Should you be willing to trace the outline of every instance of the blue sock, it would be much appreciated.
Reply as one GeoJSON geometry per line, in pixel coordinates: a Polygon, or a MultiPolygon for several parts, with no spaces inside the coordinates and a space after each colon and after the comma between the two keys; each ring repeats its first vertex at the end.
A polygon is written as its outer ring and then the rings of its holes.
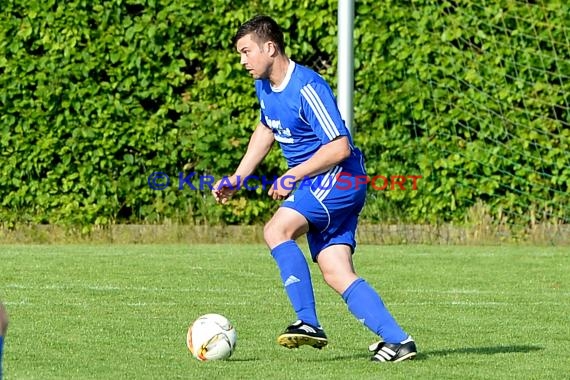
{"type": "Polygon", "coordinates": [[[345,291],[342,295],[351,313],[367,327],[382,338],[387,343],[399,343],[407,338],[407,335],[397,323],[387,309],[380,297],[368,283],[364,279],[360,278],[352,283],[345,291]]]}
{"type": "Polygon", "coordinates": [[[290,240],[282,243],[271,250],[271,254],[277,263],[286,292],[298,318],[304,322],[315,326],[320,327],[316,314],[316,310],[315,301],[311,279],[309,268],[306,260],[301,250],[294,240],[290,240]]]}
{"type": "Polygon", "coordinates": [[[2,379],[2,361],[3,347],[4,337],[2,336],[0,336],[0,380],[2,379]]]}

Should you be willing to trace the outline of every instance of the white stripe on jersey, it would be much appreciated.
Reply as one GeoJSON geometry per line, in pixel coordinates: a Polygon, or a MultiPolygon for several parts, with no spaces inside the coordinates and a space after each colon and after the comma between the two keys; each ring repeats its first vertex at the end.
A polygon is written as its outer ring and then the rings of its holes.
{"type": "Polygon", "coordinates": [[[320,187],[313,193],[316,198],[322,201],[328,195],[335,185],[337,180],[337,176],[342,170],[340,166],[335,166],[325,173],[322,178],[320,187]]]}
{"type": "Polygon", "coordinates": [[[301,93],[307,101],[315,114],[317,118],[323,129],[331,141],[335,138],[340,134],[338,129],[332,120],[327,110],[318,95],[314,89],[311,84],[307,84],[301,89],[301,93]]]}
{"type": "Polygon", "coordinates": [[[330,213],[328,209],[320,199],[316,198],[317,200],[323,208],[327,215],[327,225],[320,231],[322,232],[326,231],[330,225],[331,220],[330,213]]]}
{"type": "Polygon", "coordinates": [[[334,188],[338,178],[337,175],[342,172],[342,167],[337,165],[326,172],[323,176],[321,183],[325,183],[327,185],[316,189],[316,191],[310,191],[316,199],[321,205],[326,213],[328,221],[326,226],[320,231],[323,232],[329,228],[331,220],[329,211],[323,202],[326,197],[334,188]]]}

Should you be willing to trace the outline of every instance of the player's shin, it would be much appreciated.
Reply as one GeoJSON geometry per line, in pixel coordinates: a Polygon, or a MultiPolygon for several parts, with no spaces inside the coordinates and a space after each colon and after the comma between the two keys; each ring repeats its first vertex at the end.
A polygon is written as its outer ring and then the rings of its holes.
{"type": "Polygon", "coordinates": [[[284,242],[272,249],[271,253],[277,263],[286,292],[299,320],[317,327],[320,326],[317,318],[314,295],[310,273],[307,262],[302,252],[294,240],[284,242]]]}
{"type": "Polygon", "coordinates": [[[385,342],[392,343],[398,343],[406,339],[407,335],[397,323],[384,304],[380,297],[368,283],[364,279],[360,278],[352,283],[345,291],[342,295],[351,313],[369,329],[380,336],[385,342]]]}

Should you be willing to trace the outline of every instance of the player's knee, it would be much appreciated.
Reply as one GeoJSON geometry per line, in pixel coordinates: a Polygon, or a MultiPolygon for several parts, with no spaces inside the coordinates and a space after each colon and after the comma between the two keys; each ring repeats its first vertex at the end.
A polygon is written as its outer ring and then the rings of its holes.
{"type": "Polygon", "coordinates": [[[291,239],[290,234],[278,223],[272,222],[274,221],[269,221],[264,227],[263,233],[264,235],[264,239],[269,248],[272,249],[282,243],[286,241],[291,239]]]}
{"type": "Polygon", "coordinates": [[[270,248],[274,248],[274,247],[276,243],[276,235],[275,228],[272,222],[270,221],[266,223],[264,227],[263,232],[264,239],[266,243],[270,248]]]}
{"type": "Polygon", "coordinates": [[[332,273],[328,272],[330,273],[323,273],[323,277],[328,286],[330,287],[338,293],[341,293],[340,288],[340,282],[341,284],[340,278],[337,273],[332,273]]]}
{"type": "Polygon", "coordinates": [[[342,294],[350,285],[357,277],[355,273],[351,272],[343,273],[345,272],[338,272],[335,271],[331,272],[323,272],[323,277],[328,286],[335,290],[338,294],[342,294]]]}

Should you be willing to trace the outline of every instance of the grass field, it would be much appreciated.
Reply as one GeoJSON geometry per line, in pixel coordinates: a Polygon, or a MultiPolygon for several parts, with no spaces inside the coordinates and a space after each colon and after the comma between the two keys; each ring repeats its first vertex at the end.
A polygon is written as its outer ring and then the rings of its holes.
{"type": "Polygon", "coordinates": [[[329,337],[330,345],[320,352],[307,347],[291,351],[278,346],[274,340],[284,327],[295,319],[282,288],[275,263],[262,245],[202,245],[198,246],[162,245],[0,245],[0,296],[5,302],[12,319],[5,346],[5,379],[427,379],[555,379],[570,378],[570,251],[568,247],[476,246],[360,246],[355,257],[358,273],[380,291],[386,303],[398,320],[416,339],[420,352],[416,361],[394,364],[370,363],[367,348],[376,338],[353,318],[340,298],[324,284],[315,265],[311,264],[320,319],[329,337]],[[187,327],[195,317],[208,312],[224,313],[235,325],[238,332],[238,347],[229,361],[201,363],[191,357],[184,344],[187,327]]]}

